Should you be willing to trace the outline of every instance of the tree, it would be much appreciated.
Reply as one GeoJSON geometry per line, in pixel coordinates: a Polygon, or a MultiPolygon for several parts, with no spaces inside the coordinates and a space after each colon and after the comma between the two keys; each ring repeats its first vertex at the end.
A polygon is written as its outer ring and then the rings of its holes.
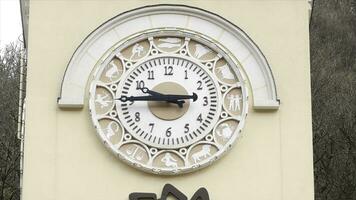
{"type": "Polygon", "coordinates": [[[22,55],[22,46],[20,42],[7,45],[4,49],[0,49],[0,200],[15,200],[20,199],[20,185],[19,181],[20,177],[20,164],[21,154],[20,147],[21,142],[17,137],[18,127],[19,101],[20,76],[21,70],[21,65],[24,61],[22,55]]]}
{"type": "Polygon", "coordinates": [[[312,19],[310,26],[311,62],[312,99],[313,121],[314,168],[315,179],[315,200],[347,200],[356,199],[356,0],[315,0],[314,5],[312,19]]]}

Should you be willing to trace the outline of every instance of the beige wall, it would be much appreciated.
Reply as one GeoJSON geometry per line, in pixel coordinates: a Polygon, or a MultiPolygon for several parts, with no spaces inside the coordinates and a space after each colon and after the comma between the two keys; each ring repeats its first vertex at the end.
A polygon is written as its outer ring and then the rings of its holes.
{"type": "Polygon", "coordinates": [[[23,200],[97,200],[101,199],[110,200],[128,199],[128,193],[135,191],[142,191],[159,193],[165,183],[172,183],[190,196],[202,185],[209,190],[211,199],[272,200],[313,200],[312,136],[309,61],[308,16],[308,0],[218,0],[188,1],[121,0],[53,1],[31,0],[30,4],[29,55],[27,95],[24,185],[23,200]],[[250,111],[244,131],[244,135],[233,149],[214,165],[194,173],[173,177],[164,177],[143,173],[128,166],[114,157],[100,142],[91,123],[87,104],[80,110],[62,110],[58,108],[56,100],[67,63],[77,47],[86,36],[98,26],[110,18],[124,11],[145,5],[158,3],[175,3],[192,5],[217,13],[241,27],[259,46],[269,61],[276,80],[278,94],[281,100],[281,105],[279,111],[265,112],[250,111]]]}

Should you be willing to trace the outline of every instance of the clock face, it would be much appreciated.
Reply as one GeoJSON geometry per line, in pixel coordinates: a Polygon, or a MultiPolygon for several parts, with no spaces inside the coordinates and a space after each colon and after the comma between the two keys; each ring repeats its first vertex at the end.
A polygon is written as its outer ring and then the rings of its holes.
{"type": "Polygon", "coordinates": [[[117,101],[116,106],[118,113],[123,113],[118,116],[122,124],[128,132],[132,133],[133,136],[144,143],[157,148],[172,149],[183,147],[190,145],[198,141],[207,135],[212,129],[218,120],[221,112],[220,92],[218,83],[209,70],[203,69],[205,67],[186,58],[165,55],[167,56],[157,56],[138,65],[128,72],[126,76],[121,82],[116,92],[116,96],[124,95],[127,96],[142,96],[147,94],[143,93],[142,88],[147,88],[150,90],[164,94],[189,95],[196,94],[196,100],[180,100],[182,105],[166,101],[141,101],[125,102],[117,101]]]}
{"type": "Polygon", "coordinates": [[[166,29],[148,31],[144,34],[134,36],[123,43],[116,45],[98,66],[91,84],[89,105],[93,122],[100,138],[112,152],[124,161],[139,169],[153,173],[162,174],[175,174],[189,172],[211,164],[230,148],[239,136],[244,123],[247,112],[247,94],[245,85],[237,63],[229,56],[228,52],[202,35],[183,30],[173,31],[166,29]]]}

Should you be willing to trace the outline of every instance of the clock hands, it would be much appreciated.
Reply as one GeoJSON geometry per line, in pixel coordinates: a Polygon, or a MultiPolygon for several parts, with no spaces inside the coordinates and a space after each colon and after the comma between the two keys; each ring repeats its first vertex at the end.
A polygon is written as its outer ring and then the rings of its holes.
{"type": "Polygon", "coordinates": [[[148,88],[141,88],[142,92],[150,94],[150,96],[122,96],[119,98],[118,98],[114,100],[119,100],[123,102],[132,101],[130,102],[137,101],[165,101],[170,103],[174,103],[178,105],[180,107],[182,107],[184,102],[184,101],[181,100],[187,99],[191,99],[194,101],[196,101],[198,97],[194,92],[193,95],[183,95],[167,94],[163,94],[149,90],[148,88]]]}
{"type": "Polygon", "coordinates": [[[126,97],[128,96],[122,96],[116,100],[119,100],[123,102],[130,101],[170,101],[170,102],[174,101],[174,102],[179,100],[186,99],[193,99],[194,102],[197,98],[197,96],[194,92],[193,95],[171,95],[153,96],[132,96],[126,97]]]}
{"type": "MultiPolygon", "coordinates": [[[[164,94],[150,90],[146,87],[142,88],[141,87],[141,91],[144,93],[147,93],[153,96],[158,95],[156,96],[160,96],[164,95],[164,94]]],[[[175,101],[167,101],[167,102],[176,104],[181,108],[184,106],[182,105],[186,102],[183,100],[177,100],[175,101]]]]}
{"type": "Polygon", "coordinates": [[[161,96],[164,95],[164,94],[150,90],[146,87],[142,87],[144,88],[141,88],[141,90],[143,93],[147,93],[154,96],[155,95],[161,96]]]}

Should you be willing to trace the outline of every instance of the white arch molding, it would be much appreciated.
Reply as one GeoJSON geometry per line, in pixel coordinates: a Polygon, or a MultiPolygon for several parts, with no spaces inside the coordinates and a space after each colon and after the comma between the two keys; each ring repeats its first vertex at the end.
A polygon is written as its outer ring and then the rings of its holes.
{"type": "Polygon", "coordinates": [[[77,49],[71,59],[66,69],[62,83],[60,95],[58,99],[58,106],[62,108],[83,108],[87,82],[93,69],[102,56],[117,43],[134,34],[147,30],[167,27],[194,31],[199,32],[216,41],[226,48],[241,64],[249,80],[253,95],[253,109],[278,109],[279,105],[275,83],[272,72],[265,57],[255,43],[239,28],[225,19],[213,13],[197,8],[181,5],[161,5],[163,4],[143,7],[123,13],[107,21],[90,34],[81,44],[77,49]]]}

